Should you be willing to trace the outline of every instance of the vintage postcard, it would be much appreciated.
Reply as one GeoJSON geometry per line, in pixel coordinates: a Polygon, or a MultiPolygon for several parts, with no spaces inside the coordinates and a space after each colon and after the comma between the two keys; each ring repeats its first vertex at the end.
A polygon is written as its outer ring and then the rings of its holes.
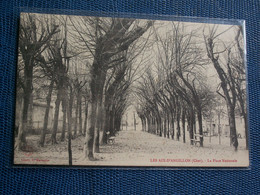
{"type": "Polygon", "coordinates": [[[109,17],[100,17],[22,13],[20,17],[16,94],[16,115],[14,133],[14,165],[44,165],[93,166],[119,166],[130,167],[137,166],[160,167],[249,167],[247,108],[244,29],[242,25],[234,25],[192,22],[109,17]]]}

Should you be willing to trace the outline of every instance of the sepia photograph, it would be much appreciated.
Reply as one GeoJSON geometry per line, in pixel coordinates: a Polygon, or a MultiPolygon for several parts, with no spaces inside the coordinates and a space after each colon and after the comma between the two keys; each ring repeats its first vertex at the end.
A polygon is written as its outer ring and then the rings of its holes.
{"type": "Polygon", "coordinates": [[[244,29],[243,25],[194,22],[129,18],[63,15],[30,13],[20,13],[16,84],[16,100],[14,134],[14,165],[71,166],[151,167],[249,167],[246,67],[244,29]]]}

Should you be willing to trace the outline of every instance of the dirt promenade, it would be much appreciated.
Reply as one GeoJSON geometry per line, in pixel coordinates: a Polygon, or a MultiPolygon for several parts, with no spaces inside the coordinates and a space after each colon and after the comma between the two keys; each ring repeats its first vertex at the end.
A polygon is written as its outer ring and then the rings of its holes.
{"type": "MultiPolygon", "coordinates": [[[[100,153],[95,154],[96,161],[90,161],[84,158],[83,149],[84,137],[79,137],[73,140],[72,141],[73,161],[73,165],[89,165],[100,166],[104,165],[115,166],[203,166],[237,166],[238,164],[247,165],[247,159],[241,157],[249,154],[245,148],[243,139],[239,140],[240,142],[239,150],[236,153],[229,145],[229,139],[226,137],[221,138],[222,144],[218,145],[218,137],[211,137],[211,143],[209,143],[209,137],[204,137],[204,148],[189,145],[188,138],[187,139],[187,143],[153,135],[146,132],[130,130],[124,130],[119,132],[115,139],[115,143],[100,146],[100,153]]],[[[47,136],[47,145],[43,148],[39,148],[37,145],[37,136],[28,136],[28,142],[33,150],[30,152],[15,152],[15,162],[18,164],[41,164],[45,165],[49,164],[60,165],[67,165],[68,161],[67,142],[63,142],[56,145],[51,145],[48,141],[49,138],[47,136]]]]}

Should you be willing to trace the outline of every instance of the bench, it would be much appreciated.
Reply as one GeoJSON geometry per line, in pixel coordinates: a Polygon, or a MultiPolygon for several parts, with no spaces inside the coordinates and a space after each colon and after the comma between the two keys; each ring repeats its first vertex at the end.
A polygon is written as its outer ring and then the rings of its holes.
{"type": "Polygon", "coordinates": [[[198,143],[199,144],[200,144],[200,140],[195,139],[191,139],[192,142],[193,140],[193,144],[194,142],[196,147],[198,143]]]}
{"type": "Polygon", "coordinates": [[[108,131],[106,132],[107,138],[107,143],[111,144],[115,143],[115,137],[113,136],[108,136],[110,135],[110,131],[108,131]]]}
{"type": "Polygon", "coordinates": [[[107,141],[108,141],[109,144],[111,144],[115,143],[115,138],[116,137],[112,136],[110,137],[109,137],[107,141]]]}
{"type": "Polygon", "coordinates": [[[200,139],[197,139],[204,136],[199,134],[194,134],[194,139],[190,139],[194,142],[192,143],[195,143],[195,147],[198,143],[200,146],[200,139]]]}

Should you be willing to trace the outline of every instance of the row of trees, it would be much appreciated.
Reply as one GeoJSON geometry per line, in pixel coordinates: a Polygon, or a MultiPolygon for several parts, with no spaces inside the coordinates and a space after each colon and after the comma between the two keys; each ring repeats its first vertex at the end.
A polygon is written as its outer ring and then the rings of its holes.
{"type": "Polygon", "coordinates": [[[203,120],[209,119],[209,115],[217,103],[217,96],[221,96],[225,99],[229,121],[231,143],[237,151],[238,144],[235,117],[235,112],[237,108],[243,117],[245,122],[245,134],[247,140],[247,131],[245,77],[244,60],[244,55],[242,47],[243,43],[242,29],[233,26],[222,31],[218,30],[218,26],[204,25],[203,33],[199,34],[199,29],[188,31],[184,24],[172,22],[171,27],[171,31],[162,36],[158,29],[156,33],[157,57],[156,68],[147,70],[136,88],[136,95],[138,102],[136,107],[139,117],[141,118],[143,130],[161,136],[179,139],[182,133],[183,142],[185,142],[185,128],[187,123],[190,141],[190,144],[194,144],[195,138],[194,134],[199,134],[200,146],[203,146],[203,132],[206,131],[203,127],[203,120]],[[214,90],[214,84],[208,85],[206,68],[210,69],[209,65],[214,67],[221,83],[214,90]],[[223,36],[227,32],[235,29],[235,39],[228,43],[225,43],[223,36]]]}
{"type": "Polygon", "coordinates": [[[20,117],[17,147],[21,150],[26,149],[27,143],[26,137],[31,126],[29,117],[33,114],[31,108],[35,99],[39,99],[46,104],[43,125],[39,139],[39,146],[44,147],[46,135],[50,121],[50,110],[53,104],[55,108],[51,133],[51,144],[58,144],[57,133],[61,129],[60,141],[65,141],[67,132],[68,143],[69,163],[72,164],[71,139],[85,135],[84,154],[87,159],[94,160],[94,152],[99,152],[99,144],[106,144],[108,133],[113,136],[120,128],[123,116],[130,104],[135,102],[138,115],[141,119],[143,130],[157,135],[179,140],[181,135],[184,143],[187,129],[189,133],[190,144],[194,144],[195,139],[194,134],[199,134],[200,143],[203,147],[203,120],[207,119],[216,102],[216,96],[224,97],[226,103],[230,127],[231,142],[236,150],[238,146],[235,118],[236,110],[239,110],[245,121],[245,133],[247,137],[247,129],[244,58],[243,47],[243,34],[241,28],[231,27],[219,31],[218,26],[206,25],[203,32],[198,29],[188,31],[183,23],[171,22],[164,22],[169,29],[164,32],[160,29],[160,25],[153,21],[129,19],[111,18],[62,16],[30,14],[22,14],[20,23],[18,68],[17,75],[17,98],[22,100],[23,104],[20,117]],[[207,82],[206,70],[210,67],[214,67],[218,76],[219,85],[212,88],[207,82]],[[234,40],[226,42],[222,38],[227,31],[235,31],[234,40]],[[59,116],[62,111],[62,128],[59,127],[59,116]],[[144,75],[142,70],[145,66],[144,75]]]}
{"type": "Polygon", "coordinates": [[[30,108],[37,94],[41,99],[45,99],[46,107],[43,127],[39,141],[39,146],[44,146],[47,129],[49,121],[49,112],[53,101],[55,101],[55,106],[51,139],[52,144],[57,144],[57,135],[59,115],[61,108],[63,115],[63,122],[60,140],[64,142],[66,130],[68,133],[68,137],[70,165],[72,162],[71,139],[81,134],[85,136],[84,150],[85,156],[91,160],[94,159],[93,152],[99,152],[99,148],[100,142],[106,143],[107,139],[107,130],[113,136],[120,128],[122,116],[126,109],[129,105],[128,96],[130,92],[130,86],[138,69],[134,66],[136,58],[144,49],[147,41],[137,41],[141,36],[149,30],[153,23],[152,21],[142,21],[131,19],[84,17],[26,14],[22,14],[21,17],[19,39],[19,55],[17,87],[18,98],[22,98],[23,102],[18,137],[18,148],[22,150],[26,148],[27,143],[26,136],[30,127],[29,115],[31,111],[30,108]],[[100,138],[100,132],[104,134],[100,138]]]}

